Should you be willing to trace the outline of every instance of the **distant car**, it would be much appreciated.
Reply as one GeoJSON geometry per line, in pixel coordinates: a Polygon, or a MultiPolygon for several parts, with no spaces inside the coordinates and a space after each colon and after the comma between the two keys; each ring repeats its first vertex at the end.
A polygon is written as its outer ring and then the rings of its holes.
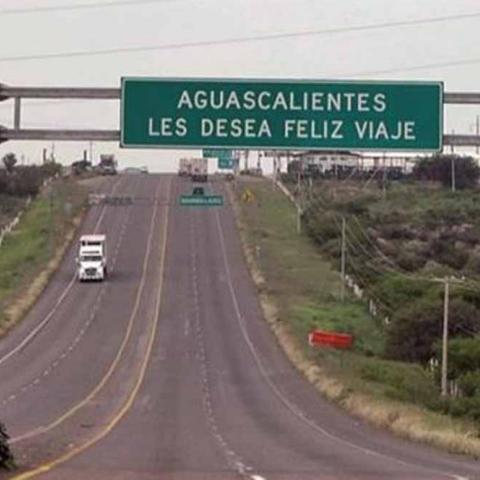
{"type": "Polygon", "coordinates": [[[140,167],[140,169],[141,173],[146,174],[150,173],[149,172],[148,168],[147,166],[144,166],[140,167]]]}
{"type": "Polygon", "coordinates": [[[138,174],[142,173],[141,169],[136,167],[128,167],[123,170],[123,172],[126,174],[138,174]]]}
{"type": "Polygon", "coordinates": [[[79,175],[85,172],[89,172],[92,171],[92,166],[91,162],[85,160],[82,160],[74,162],[71,165],[72,171],[74,175],[79,175]]]}
{"type": "Polygon", "coordinates": [[[194,187],[193,190],[192,195],[197,196],[203,196],[205,195],[205,191],[203,187],[194,187]]]}

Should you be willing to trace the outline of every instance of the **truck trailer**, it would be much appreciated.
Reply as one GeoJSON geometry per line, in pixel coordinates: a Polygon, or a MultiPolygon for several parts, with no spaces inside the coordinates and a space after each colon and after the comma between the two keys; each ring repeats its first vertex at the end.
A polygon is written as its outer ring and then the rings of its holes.
{"type": "Polygon", "coordinates": [[[179,164],[178,175],[183,177],[187,177],[190,176],[191,172],[191,163],[190,159],[184,158],[183,158],[179,160],[179,164]]]}
{"type": "Polygon", "coordinates": [[[191,161],[191,177],[192,181],[197,182],[208,182],[208,158],[194,158],[189,161],[191,161]]]}

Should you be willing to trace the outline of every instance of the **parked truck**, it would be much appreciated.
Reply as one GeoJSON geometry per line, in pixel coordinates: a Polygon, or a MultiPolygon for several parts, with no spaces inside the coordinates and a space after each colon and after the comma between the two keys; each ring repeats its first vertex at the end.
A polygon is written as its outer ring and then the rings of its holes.
{"type": "Polygon", "coordinates": [[[183,158],[179,160],[179,164],[178,175],[183,177],[187,177],[190,176],[191,170],[191,163],[190,159],[184,158],[183,158]]]}
{"type": "Polygon", "coordinates": [[[99,172],[103,175],[113,175],[117,174],[117,163],[113,154],[100,154],[100,161],[98,166],[99,172]]]}
{"type": "Polygon", "coordinates": [[[80,237],[78,255],[76,260],[77,264],[77,278],[81,281],[103,281],[107,275],[107,256],[106,235],[84,235],[80,237]]]}
{"type": "Polygon", "coordinates": [[[191,177],[192,181],[197,182],[208,182],[208,158],[194,158],[190,160],[191,164],[191,177]]]}

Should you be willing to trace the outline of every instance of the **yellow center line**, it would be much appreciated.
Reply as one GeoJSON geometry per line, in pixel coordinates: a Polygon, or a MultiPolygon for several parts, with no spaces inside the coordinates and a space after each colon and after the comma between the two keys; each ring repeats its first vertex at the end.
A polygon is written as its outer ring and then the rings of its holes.
{"type": "MultiPolygon", "coordinates": [[[[169,214],[169,205],[167,201],[161,251],[161,256],[157,294],[151,331],[146,353],[136,382],[125,403],[119,411],[107,425],[91,439],[59,457],[51,461],[45,463],[31,470],[13,477],[12,480],[25,480],[30,479],[47,472],[80,454],[96,444],[110,433],[119,423],[132,407],[142,384],[146,373],[158,327],[160,309],[164,280],[164,270],[168,232],[169,214]]],[[[168,186],[168,199],[170,199],[171,183],[171,179],[168,186]]]]}

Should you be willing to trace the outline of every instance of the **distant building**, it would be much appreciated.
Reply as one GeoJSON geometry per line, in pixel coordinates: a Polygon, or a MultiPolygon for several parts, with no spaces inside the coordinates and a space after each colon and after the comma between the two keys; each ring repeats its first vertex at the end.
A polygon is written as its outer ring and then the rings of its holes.
{"type": "Polygon", "coordinates": [[[306,170],[316,170],[322,173],[328,172],[337,169],[344,169],[361,168],[361,163],[362,155],[358,153],[347,151],[325,150],[327,151],[310,151],[294,154],[293,157],[296,160],[300,160],[306,170]]]}

